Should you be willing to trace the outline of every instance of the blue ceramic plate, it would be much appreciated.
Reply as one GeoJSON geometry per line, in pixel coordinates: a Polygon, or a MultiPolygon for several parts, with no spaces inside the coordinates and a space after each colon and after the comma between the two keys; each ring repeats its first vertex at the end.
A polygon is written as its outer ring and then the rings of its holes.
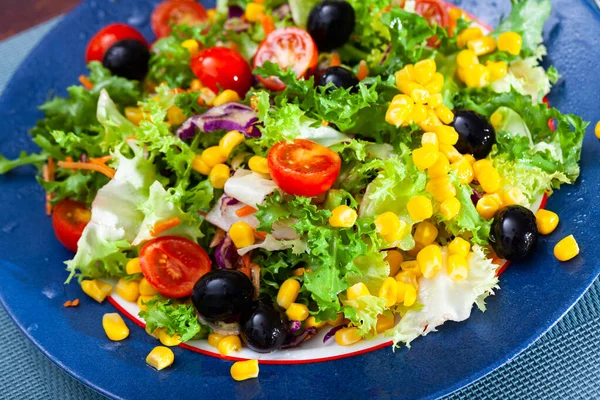
{"type": "MultiPolygon", "coordinates": [[[[132,328],[130,338],[122,342],[108,342],[101,326],[101,315],[113,308],[110,304],[99,305],[84,295],[76,284],[62,286],[66,276],[63,261],[73,256],[55,240],[50,220],[44,216],[43,193],[27,167],[0,178],[2,213],[0,219],[0,300],[25,335],[50,359],[79,381],[112,398],[281,398],[307,396],[319,398],[384,398],[407,399],[434,398],[451,392],[483,376],[517,355],[553,325],[581,296],[600,272],[596,251],[600,240],[600,166],[598,159],[600,144],[589,128],[582,155],[582,178],[573,186],[565,188],[550,198],[547,207],[560,213],[561,223],[557,232],[540,240],[536,254],[527,263],[514,263],[501,278],[501,290],[489,299],[487,313],[475,312],[465,323],[446,323],[439,332],[416,340],[410,350],[404,349],[394,352],[387,348],[345,359],[315,364],[289,365],[263,365],[259,379],[237,383],[228,376],[231,363],[175,347],[176,362],[171,368],[158,372],[145,365],[145,356],[157,343],[141,329],[132,328]],[[559,263],[552,255],[553,244],[571,232],[576,236],[582,249],[581,256],[568,263],[559,263]],[[81,298],[80,308],[63,308],[64,300],[81,298]]],[[[52,93],[62,94],[85,70],[83,56],[86,43],[96,31],[109,22],[124,21],[137,26],[150,38],[148,21],[153,2],[88,0],[65,18],[39,45],[19,69],[0,100],[0,153],[13,158],[21,149],[34,150],[27,131],[42,114],[35,108],[52,93]]],[[[549,49],[548,61],[565,76],[550,96],[551,103],[562,111],[576,113],[591,121],[600,120],[598,101],[600,82],[595,73],[600,55],[600,14],[591,0],[555,0],[552,20],[547,25],[546,43],[549,49]]],[[[493,25],[509,9],[508,0],[493,2],[465,0],[457,4],[493,25]]]]}

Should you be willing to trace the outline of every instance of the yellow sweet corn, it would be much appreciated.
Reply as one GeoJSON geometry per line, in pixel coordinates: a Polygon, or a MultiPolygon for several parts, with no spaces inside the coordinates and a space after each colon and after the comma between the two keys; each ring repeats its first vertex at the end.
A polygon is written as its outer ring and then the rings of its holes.
{"type": "Polygon", "coordinates": [[[455,145],[458,141],[459,135],[453,127],[445,125],[441,125],[436,127],[434,131],[437,134],[440,144],[455,145]]]}
{"type": "MultiPolygon", "coordinates": [[[[400,272],[394,277],[396,281],[404,283],[413,286],[417,291],[419,287],[418,278],[422,276],[420,270],[409,270],[400,272]]],[[[399,302],[403,302],[403,298],[397,301],[399,302]]],[[[418,263],[415,262],[418,269],[418,263]]]]}
{"type": "Polygon", "coordinates": [[[426,84],[425,88],[428,92],[433,94],[437,93],[441,93],[444,83],[444,77],[441,73],[437,72],[433,75],[433,76],[431,80],[428,84],[426,84]]]}
{"type": "Polygon", "coordinates": [[[484,87],[488,85],[491,79],[490,72],[484,65],[479,64],[475,64],[465,68],[459,68],[458,71],[459,76],[468,88],[480,88],[484,87]]]}
{"type": "Polygon", "coordinates": [[[137,301],[140,294],[139,289],[139,283],[135,281],[128,281],[124,278],[120,278],[116,286],[115,290],[117,294],[127,301],[133,302],[137,301]]]}
{"type": "Polygon", "coordinates": [[[395,279],[391,277],[389,277],[384,280],[380,289],[379,290],[378,297],[385,300],[386,307],[391,307],[396,304],[397,296],[397,283],[395,279]]]}
{"type": "Polygon", "coordinates": [[[498,129],[502,123],[503,121],[503,114],[497,111],[491,115],[490,120],[491,125],[496,129],[498,129]]]}
{"type": "Polygon", "coordinates": [[[242,347],[241,341],[238,335],[230,335],[221,339],[218,343],[217,348],[220,354],[227,356],[232,353],[240,351],[242,347]]]}
{"type": "Polygon", "coordinates": [[[346,291],[346,293],[348,300],[354,300],[360,297],[365,296],[369,296],[370,294],[369,290],[365,284],[361,282],[358,283],[353,285],[349,287],[346,291]]]}
{"type": "Polygon", "coordinates": [[[156,346],[148,355],[146,358],[146,363],[156,369],[161,370],[168,367],[173,364],[174,360],[174,354],[172,350],[167,347],[161,346],[156,346]]]}
{"type": "Polygon", "coordinates": [[[212,167],[205,163],[201,155],[197,154],[194,158],[192,162],[192,169],[197,172],[203,175],[209,175],[210,171],[211,171],[212,167]]]}
{"type": "Polygon", "coordinates": [[[432,204],[430,199],[424,196],[413,196],[407,204],[407,209],[412,220],[415,221],[419,221],[424,220],[430,218],[433,214],[433,209],[432,204]]]}
{"type": "Polygon", "coordinates": [[[458,161],[450,165],[450,168],[455,174],[462,184],[469,184],[473,181],[474,177],[474,172],[473,167],[470,162],[468,157],[466,156],[458,161]]]}
{"type": "Polygon", "coordinates": [[[441,121],[445,124],[448,125],[452,123],[454,119],[454,113],[446,106],[442,104],[435,108],[435,110],[436,114],[441,121]]]}
{"type": "Polygon", "coordinates": [[[265,8],[264,4],[255,3],[253,2],[249,2],[246,7],[244,15],[247,21],[257,23],[255,22],[260,22],[262,17],[265,13],[265,8]]]}
{"type": "Polygon", "coordinates": [[[507,75],[508,71],[508,64],[504,61],[499,61],[495,62],[489,61],[485,63],[490,73],[491,80],[494,81],[502,78],[507,75]]]}
{"type": "Polygon", "coordinates": [[[447,220],[451,220],[457,216],[461,209],[461,204],[459,200],[455,197],[451,197],[444,200],[440,205],[440,212],[447,220]]]}
{"type": "Polygon", "coordinates": [[[376,333],[381,333],[386,331],[394,327],[395,323],[395,319],[393,315],[387,316],[382,314],[378,316],[377,320],[376,327],[375,326],[376,333]]]}
{"type": "Polygon", "coordinates": [[[416,288],[412,285],[401,281],[396,281],[397,289],[397,297],[396,301],[399,305],[401,302],[404,306],[409,307],[413,305],[416,301],[417,296],[417,292],[416,288]]]}
{"type": "Polygon", "coordinates": [[[428,176],[432,179],[447,176],[450,170],[450,164],[448,160],[444,155],[440,153],[440,155],[436,163],[431,166],[428,170],[428,176]]]}
{"type": "Polygon", "coordinates": [[[479,182],[483,190],[487,193],[494,193],[498,191],[501,187],[501,179],[499,174],[495,167],[488,167],[480,170],[476,175],[477,179],[479,182]]]}
{"type": "Polygon", "coordinates": [[[435,200],[441,203],[447,199],[456,196],[456,189],[449,176],[441,176],[443,177],[438,177],[431,180],[426,184],[426,191],[432,195],[435,200]]]}
{"type": "Polygon", "coordinates": [[[254,229],[250,225],[245,222],[237,222],[231,225],[229,232],[229,235],[232,240],[234,244],[238,249],[253,245],[254,245],[255,241],[254,229]]]}
{"type": "Polygon", "coordinates": [[[140,261],[138,257],[131,259],[127,262],[126,267],[126,272],[128,275],[132,275],[137,273],[141,273],[140,261]]]}
{"type": "Polygon", "coordinates": [[[431,95],[424,87],[415,87],[410,93],[411,98],[414,100],[415,104],[426,104],[431,95]]]}
{"type": "Polygon", "coordinates": [[[99,303],[102,303],[107,296],[112,292],[113,286],[99,280],[85,280],[81,282],[81,287],[84,292],[99,303]]]}
{"type": "Polygon", "coordinates": [[[415,104],[413,108],[412,112],[409,118],[411,121],[417,124],[422,122],[426,120],[428,115],[427,107],[425,105],[421,104],[415,104]]]}
{"type": "Polygon", "coordinates": [[[138,107],[126,107],[124,111],[125,111],[125,115],[127,119],[131,122],[136,125],[139,125],[142,120],[144,119],[144,115],[142,109],[138,107]]]}
{"type": "Polygon", "coordinates": [[[199,52],[199,44],[196,40],[192,39],[184,40],[181,44],[181,46],[187,49],[189,53],[193,56],[199,52]]]}
{"type": "Polygon", "coordinates": [[[470,40],[467,44],[468,49],[474,52],[475,55],[480,56],[485,55],[491,53],[496,50],[497,46],[496,41],[493,37],[489,36],[485,36],[477,39],[470,40]]]}
{"type": "Polygon", "coordinates": [[[342,346],[348,346],[354,344],[358,342],[362,339],[358,332],[358,328],[354,327],[350,327],[346,328],[339,329],[335,334],[335,339],[338,344],[342,346]]]}
{"type": "Polygon", "coordinates": [[[429,168],[436,163],[440,155],[440,152],[436,150],[434,146],[428,146],[418,148],[412,151],[412,159],[416,166],[420,169],[425,170],[429,168]]]}
{"type": "Polygon", "coordinates": [[[481,216],[481,217],[487,220],[493,218],[496,213],[500,208],[500,204],[493,198],[484,196],[477,202],[476,209],[481,216]]]}
{"type": "Polygon", "coordinates": [[[553,232],[556,228],[559,222],[559,216],[555,213],[551,211],[544,209],[540,209],[536,214],[536,222],[538,229],[539,233],[543,235],[547,235],[553,232]]]}
{"type": "Polygon", "coordinates": [[[401,252],[397,250],[387,250],[385,260],[388,264],[390,269],[390,276],[395,276],[399,271],[404,260],[404,258],[401,252]]]}
{"type": "Polygon", "coordinates": [[[216,96],[212,103],[213,106],[217,106],[222,105],[227,103],[236,102],[240,100],[240,98],[237,92],[233,91],[234,90],[227,89],[222,92],[216,96]]]}
{"type": "Polygon", "coordinates": [[[120,341],[126,338],[129,334],[129,330],[121,316],[117,313],[107,313],[103,315],[102,322],[103,328],[108,338],[112,341],[120,341]]]}
{"type": "Polygon", "coordinates": [[[269,171],[268,162],[267,158],[259,156],[254,156],[249,159],[248,163],[248,167],[254,172],[261,174],[269,174],[269,171]]]}
{"type": "Polygon", "coordinates": [[[223,156],[228,158],[234,149],[239,145],[244,142],[245,138],[243,134],[235,130],[230,131],[222,137],[219,143],[219,147],[223,156]]]}
{"type": "Polygon", "coordinates": [[[457,44],[459,48],[464,48],[469,41],[483,37],[483,32],[480,28],[476,27],[471,27],[463,30],[458,34],[457,39],[457,44]]]}
{"type": "Polygon", "coordinates": [[[425,132],[422,137],[421,139],[421,143],[422,147],[431,146],[428,148],[434,148],[439,149],[439,143],[437,135],[433,132],[425,132]]]}
{"type": "Polygon", "coordinates": [[[210,333],[208,337],[208,344],[213,347],[218,348],[218,344],[224,337],[225,339],[225,335],[223,335],[216,333],[212,332],[214,333],[210,333]]]}
{"type": "Polygon", "coordinates": [[[299,281],[295,279],[290,278],[286,279],[280,287],[277,297],[277,304],[284,309],[287,309],[296,300],[300,290],[300,285],[299,281]]]}
{"type": "Polygon", "coordinates": [[[213,188],[219,189],[223,189],[225,184],[230,177],[230,169],[228,165],[224,164],[216,164],[211,170],[209,174],[209,181],[213,188]]]}
{"type": "Polygon", "coordinates": [[[426,246],[434,242],[438,235],[438,230],[435,225],[428,221],[422,221],[416,225],[414,236],[414,241],[423,246],[426,246]]]}
{"type": "Polygon", "coordinates": [[[505,32],[500,34],[498,38],[498,50],[506,52],[513,55],[518,55],[520,54],[523,42],[522,36],[515,32],[505,32]]]}
{"type": "Polygon", "coordinates": [[[305,321],[304,326],[307,328],[313,327],[317,329],[319,329],[325,325],[326,325],[327,322],[325,321],[317,322],[315,317],[313,316],[309,316],[305,321]]]}
{"type": "Polygon", "coordinates": [[[214,146],[208,148],[204,150],[201,156],[202,161],[210,168],[211,168],[219,164],[223,164],[228,159],[223,154],[219,146],[214,146]]]}
{"type": "Polygon", "coordinates": [[[140,280],[139,285],[139,291],[140,295],[147,296],[153,296],[159,293],[158,292],[153,286],[150,285],[150,284],[145,277],[140,280]]]}
{"type": "Polygon", "coordinates": [[[341,228],[351,228],[355,223],[358,216],[356,211],[349,207],[345,205],[341,205],[332,210],[331,215],[329,219],[329,223],[332,227],[341,228]]]}
{"type": "Polygon", "coordinates": [[[521,190],[517,187],[514,187],[506,191],[502,194],[502,202],[503,206],[520,205],[525,204],[527,200],[525,196],[521,190]]]}
{"type": "Polygon", "coordinates": [[[595,134],[598,139],[600,139],[600,121],[598,122],[597,123],[595,127],[595,134]]]}
{"type": "Polygon", "coordinates": [[[293,303],[286,309],[286,314],[290,320],[303,321],[307,319],[309,315],[309,311],[307,306],[303,304],[297,303],[293,303]]]}
{"type": "Polygon", "coordinates": [[[469,270],[468,263],[465,257],[461,255],[457,254],[452,254],[448,257],[447,266],[447,273],[450,278],[454,281],[458,282],[464,280],[468,277],[469,270]]]}
{"type": "Polygon", "coordinates": [[[572,259],[578,255],[580,251],[578,244],[573,235],[569,235],[557,243],[554,248],[554,254],[556,258],[560,261],[567,261],[572,259]]]}
{"type": "Polygon", "coordinates": [[[172,336],[167,333],[166,330],[162,329],[159,334],[159,339],[161,343],[165,346],[166,346],[170,347],[179,345],[181,343],[180,336],[176,333],[172,336]]]}
{"type": "Polygon", "coordinates": [[[443,154],[447,157],[450,162],[451,163],[455,163],[459,161],[463,158],[463,156],[453,145],[441,144],[440,144],[439,148],[441,153],[443,154]]]}
{"type": "Polygon", "coordinates": [[[423,248],[417,255],[417,259],[423,276],[428,279],[435,277],[442,267],[443,263],[442,253],[440,247],[437,245],[433,244],[423,248]]]}
{"type": "Polygon", "coordinates": [[[435,94],[430,94],[429,98],[427,99],[427,103],[429,107],[436,108],[442,105],[443,103],[443,98],[441,94],[437,93],[435,94]]]}
{"type": "Polygon", "coordinates": [[[452,240],[448,246],[448,250],[451,256],[455,254],[463,256],[466,259],[469,255],[471,246],[469,242],[462,238],[458,237],[452,240]]]}
{"type": "Polygon", "coordinates": [[[338,326],[344,324],[345,320],[344,315],[343,313],[338,313],[335,320],[331,319],[328,320],[327,323],[328,324],[332,326],[338,326]]]}
{"type": "Polygon", "coordinates": [[[186,118],[181,108],[176,106],[171,106],[167,111],[167,119],[170,124],[176,126],[183,124],[184,121],[185,123],[186,118]]]}
{"type": "Polygon", "coordinates": [[[150,296],[140,295],[137,300],[137,304],[140,309],[140,310],[145,311],[148,309],[147,305],[144,304],[146,303],[153,299],[154,295],[150,296]]]}
{"type": "MultiPolygon", "coordinates": [[[[230,373],[233,379],[237,381],[243,381],[248,379],[257,378],[259,374],[259,365],[257,360],[249,360],[245,361],[237,361],[231,366],[230,373]]],[[[248,3],[251,4],[256,4],[254,3],[248,3]]]]}
{"type": "Polygon", "coordinates": [[[465,50],[467,49],[460,51],[458,55],[456,60],[459,67],[467,68],[471,65],[475,64],[479,64],[479,61],[477,55],[471,50],[465,50]]]}
{"type": "Polygon", "coordinates": [[[432,59],[427,59],[417,62],[414,66],[414,79],[418,84],[424,85],[430,82],[436,72],[437,67],[436,62],[432,59]]]}
{"type": "Polygon", "coordinates": [[[377,231],[380,235],[385,236],[396,233],[400,228],[400,221],[398,217],[395,213],[391,212],[386,212],[379,215],[375,218],[375,223],[377,231]]]}
{"type": "MultiPolygon", "coordinates": [[[[414,79],[414,65],[410,64],[408,64],[400,70],[396,72],[395,76],[396,80],[396,82],[403,81],[413,81],[414,79]]],[[[398,87],[398,82],[397,85],[398,87]]]]}

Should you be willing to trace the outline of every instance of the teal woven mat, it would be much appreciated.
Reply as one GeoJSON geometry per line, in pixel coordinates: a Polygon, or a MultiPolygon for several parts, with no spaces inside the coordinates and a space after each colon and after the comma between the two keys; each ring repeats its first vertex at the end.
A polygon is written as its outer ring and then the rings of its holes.
{"type": "MultiPolygon", "coordinates": [[[[444,400],[473,399],[600,399],[600,280],[597,280],[590,290],[558,324],[527,350],[512,361],[495,372],[452,395],[444,400]]],[[[65,374],[42,355],[21,334],[0,306],[0,399],[29,399],[94,400],[105,398],[89,389],[65,374]]],[[[13,72],[37,42],[57,23],[57,19],[0,43],[0,94],[13,72]]]]}

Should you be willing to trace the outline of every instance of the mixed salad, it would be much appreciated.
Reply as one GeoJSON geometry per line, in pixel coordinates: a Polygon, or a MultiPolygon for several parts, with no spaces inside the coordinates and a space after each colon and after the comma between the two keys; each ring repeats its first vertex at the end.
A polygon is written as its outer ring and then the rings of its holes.
{"type": "MultiPolygon", "coordinates": [[[[578,178],[581,146],[587,122],[549,107],[543,100],[560,76],[553,67],[543,68],[542,28],[551,11],[550,0],[513,0],[512,12],[491,32],[460,10],[438,0],[288,0],[222,0],[210,11],[194,1],[168,0],[156,7],[151,20],[157,39],[151,46],[133,26],[110,24],[93,37],[86,51],[89,73],[63,97],[55,97],[40,107],[46,116],[30,131],[41,152],[0,161],[1,173],[29,163],[38,167],[57,239],[76,254],[67,263],[67,283],[77,279],[85,292],[101,303],[113,289],[126,301],[137,302],[148,332],[167,346],[204,337],[225,356],[245,346],[259,353],[298,346],[322,329],[342,347],[383,334],[399,346],[434,331],[446,321],[467,320],[474,305],[485,311],[484,300],[498,288],[498,274],[505,260],[522,260],[534,251],[538,235],[551,233],[560,221],[554,212],[538,209],[542,197],[578,178]]],[[[106,314],[102,324],[111,340],[123,340],[129,332],[119,314],[106,314]]],[[[173,363],[173,352],[159,345],[148,357],[148,363],[160,369],[173,363]]],[[[557,244],[554,254],[564,262],[580,252],[571,235],[557,244]]],[[[235,379],[257,376],[256,361],[231,368],[235,379]]]]}

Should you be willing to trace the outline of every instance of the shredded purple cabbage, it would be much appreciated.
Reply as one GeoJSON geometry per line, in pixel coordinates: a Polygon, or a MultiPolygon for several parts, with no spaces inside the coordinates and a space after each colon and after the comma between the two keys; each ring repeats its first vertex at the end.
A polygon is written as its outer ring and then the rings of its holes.
{"type": "Polygon", "coordinates": [[[236,130],[247,136],[254,137],[260,137],[260,131],[256,128],[255,124],[258,120],[256,112],[250,107],[243,104],[231,102],[211,108],[203,114],[194,116],[185,121],[179,128],[176,134],[180,139],[185,140],[192,138],[196,136],[196,129],[203,133],[210,133],[217,130],[225,130],[227,131],[236,130]]]}
{"type": "Polygon", "coordinates": [[[473,203],[476,206],[478,202],[481,198],[482,197],[480,193],[479,193],[475,190],[473,190],[471,196],[470,196],[473,203]]]}
{"type": "Polygon", "coordinates": [[[236,5],[231,5],[233,6],[228,6],[228,18],[240,18],[244,15],[244,11],[241,7],[236,5]]]}
{"type": "Polygon", "coordinates": [[[314,327],[304,329],[299,335],[289,335],[286,340],[281,349],[288,349],[297,347],[310,338],[315,335],[317,331],[314,327]]]}
{"type": "Polygon", "coordinates": [[[336,332],[343,328],[347,327],[346,323],[333,328],[325,335],[323,339],[323,343],[326,343],[334,337],[336,332]]]}
{"type": "Polygon", "coordinates": [[[235,205],[239,203],[240,202],[236,199],[235,198],[224,195],[222,198],[220,206],[220,209],[221,213],[224,213],[227,207],[235,205]]]}
{"type": "Polygon", "coordinates": [[[294,334],[298,332],[301,328],[301,322],[299,321],[291,320],[290,323],[288,330],[288,331],[290,334],[294,334]]]}
{"type": "Polygon", "coordinates": [[[236,267],[240,261],[240,257],[238,253],[237,249],[230,237],[227,234],[224,239],[215,247],[214,256],[218,269],[236,269],[236,267]]]}

